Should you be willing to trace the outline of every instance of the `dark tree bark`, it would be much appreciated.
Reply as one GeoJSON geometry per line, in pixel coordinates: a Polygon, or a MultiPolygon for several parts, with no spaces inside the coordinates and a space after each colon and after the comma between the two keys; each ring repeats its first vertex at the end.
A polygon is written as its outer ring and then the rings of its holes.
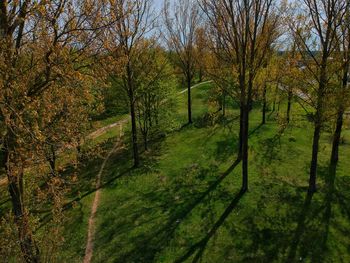
{"type": "Polygon", "coordinates": [[[316,112],[314,118],[314,132],[313,136],[312,155],[310,167],[309,190],[310,193],[314,193],[317,189],[316,183],[317,171],[318,161],[319,143],[322,125],[323,115],[323,107],[324,91],[326,87],[326,83],[327,79],[326,74],[326,69],[327,61],[326,52],[324,52],[322,63],[323,67],[322,65],[320,72],[320,80],[318,89],[317,94],[317,99],[316,112]]]}
{"type": "Polygon", "coordinates": [[[293,94],[291,90],[289,90],[288,93],[287,111],[286,116],[286,120],[288,124],[290,121],[290,116],[291,106],[292,102],[293,94]]]}
{"type": "Polygon", "coordinates": [[[199,69],[199,83],[202,82],[203,78],[203,70],[201,66],[199,69]]]}
{"type": "Polygon", "coordinates": [[[56,153],[54,145],[51,144],[50,147],[50,151],[49,162],[52,175],[56,176],[56,153]]]}
{"type": "Polygon", "coordinates": [[[265,83],[263,91],[263,100],[262,115],[262,124],[266,124],[266,117],[267,103],[266,94],[267,90],[266,83],[265,83]]]}
{"type": "Polygon", "coordinates": [[[238,159],[241,160],[242,160],[242,144],[243,140],[242,136],[243,132],[243,114],[244,112],[243,105],[240,105],[240,114],[239,118],[240,116],[239,132],[239,140],[238,155],[238,159]]]}
{"type": "Polygon", "coordinates": [[[242,127],[242,154],[242,191],[244,191],[244,192],[248,190],[248,140],[249,134],[248,136],[249,124],[249,106],[245,105],[243,108],[242,127]]]}
{"type": "Polygon", "coordinates": [[[278,90],[279,83],[277,82],[275,87],[273,101],[273,106],[272,111],[274,112],[276,109],[276,102],[278,90]]]}
{"type": "Polygon", "coordinates": [[[192,124],[192,107],[191,103],[192,105],[191,96],[191,77],[189,76],[187,76],[187,85],[188,93],[187,91],[188,95],[187,98],[188,114],[188,123],[191,124],[192,124]]]}
{"type": "Polygon", "coordinates": [[[317,167],[318,159],[319,143],[321,128],[321,127],[320,123],[315,123],[313,138],[312,153],[312,158],[310,168],[309,187],[309,192],[312,193],[316,192],[317,188],[316,185],[317,167]]]}
{"type": "Polygon", "coordinates": [[[343,117],[344,111],[341,109],[340,108],[337,114],[336,128],[333,135],[332,149],[330,161],[330,174],[336,174],[336,168],[338,163],[339,157],[339,148],[343,123],[343,117]]]}
{"type": "Polygon", "coordinates": [[[222,115],[225,116],[226,114],[226,93],[227,92],[223,91],[222,100],[222,115]]]}
{"type": "Polygon", "coordinates": [[[130,112],[132,128],[132,141],[133,151],[134,167],[138,167],[140,162],[139,155],[138,147],[137,130],[136,120],[135,105],[134,92],[132,88],[130,89],[129,87],[129,92],[130,108],[130,112]]]}

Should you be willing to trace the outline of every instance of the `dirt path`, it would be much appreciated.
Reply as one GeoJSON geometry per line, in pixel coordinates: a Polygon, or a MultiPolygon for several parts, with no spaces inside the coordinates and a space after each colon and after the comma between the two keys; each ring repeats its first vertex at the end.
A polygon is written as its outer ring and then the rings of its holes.
{"type": "MultiPolygon", "coordinates": [[[[208,80],[210,81],[201,82],[191,87],[191,91],[194,87],[195,88],[201,85],[213,82],[212,80],[208,80]]],[[[185,89],[181,91],[180,90],[179,94],[182,94],[188,91],[188,89],[185,89]]]]}
{"type": "Polygon", "coordinates": [[[118,125],[120,125],[120,135],[118,140],[113,148],[108,154],[104,160],[98,173],[96,179],[96,190],[94,198],[91,209],[91,213],[88,222],[88,232],[87,243],[85,251],[85,254],[83,262],[86,263],[90,263],[92,258],[93,252],[93,247],[94,243],[93,242],[95,231],[95,218],[99,203],[101,194],[101,190],[100,188],[102,175],[107,162],[113,153],[114,152],[119,148],[122,142],[121,139],[123,134],[122,130],[122,126],[123,122],[121,122],[113,126],[114,127],[118,125]]]}
{"type": "MultiPolygon", "coordinates": [[[[113,149],[109,152],[107,156],[104,160],[97,176],[96,185],[96,189],[95,196],[92,204],[91,211],[88,224],[88,232],[87,243],[83,263],[90,263],[93,255],[93,240],[95,232],[95,217],[99,203],[101,193],[101,189],[99,189],[101,183],[101,179],[103,171],[108,160],[113,152],[117,149],[121,142],[122,132],[122,125],[127,123],[129,121],[129,117],[125,117],[127,118],[121,120],[117,122],[101,128],[88,135],[88,138],[93,139],[101,135],[110,129],[119,125],[120,125],[120,135],[119,139],[113,149]]],[[[191,87],[191,89],[195,88],[203,84],[209,83],[213,81],[205,81],[207,82],[202,82],[191,87]]],[[[183,94],[183,93],[187,92],[187,88],[179,92],[179,94],[183,94]]]]}
{"type": "MultiPolygon", "coordinates": [[[[119,125],[124,124],[125,124],[130,120],[130,116],[128,116],[123,119],[111,124],[101,128],[91,133],[87,136],[87,138],[92,139],[94,139],[108,131],[110,129],[119,125]]],[[[211,79],[210,81],[202,82],[195,85],[191,87],[191,89],[195,88],[201,85],[213,82],[211,79]]],[[[179,95],[184,93],[188,91],[188,89],[184,89],[178,93],[179,95]]]]}

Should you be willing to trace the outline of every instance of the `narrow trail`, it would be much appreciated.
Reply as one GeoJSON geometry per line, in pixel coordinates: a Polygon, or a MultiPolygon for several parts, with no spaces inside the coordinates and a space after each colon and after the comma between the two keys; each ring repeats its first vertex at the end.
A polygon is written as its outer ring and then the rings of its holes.
{"type": "MultiPolygon", "coordinates": [[[[108,154],[104,160],[98,173],[96,179],[96,190],[93,202],[91,207],[91,211],[90,216],[88,222],[88,233],[86,245],[85,254],[83,262],[86,263],[90,263],[93,255],[94,240],[95,228],[95,218],[99,203],[102,189],[100,189],[102,176],[103,172],[108,160],[121,144],[122,143],[121,139],[123,134],[122,133],[122,124],[124,123],[118,123],[120,126],[120,135],[116,143],[112,149],[108,154]]],[[[115,127],[116,125],[112,126],[115,127]]]]}
{"type": "MultiPolygon", "coordinates": [[[[130,120],[130,116],[128,116],[116,122],[103,127],[98,129],[87,136],[87,138],[92,139],[94,139],[98,137],[106,132],[110,129],[117,126],[123,124],[125,124],[130,120]]],[[[210,80],[209,81],[201,82],[191,87],[191,89],[195,88],[204,84],[212,83],[214,81],[210,80]]],[[[188,91],[188,89],[186,88],[178,93],[179,95],[184,93],[188,91]]]]}
{"type": "MultiPolygon", "coordinates": [[[[94,245],[93,241],[95,232],[95,218],[98,207],[101,194],[101,190],[100,187],[102,174],[106,164],[113,152],[117,149],[121,142],[122,132],[122,125],[127,123],[129,121],[129,117],[124,118],[124,119],[101,128],[88,135],[88,139],[89,138],[93,139],[101,135],[110,129],[119,125],[120,127],[120,134],[119,138],[117,142],[113,148],[108,154],[104,160],[97,176],[96,183],[96,187],[97,191],[95,192],[95,196],[92,204],[91,211],[88,224],[88,232],[87,243],[83,263],[90,263],[93,255],[93,249],[94,245]]],[[[199,86],[207,83],[211,83],[213,81],[205,81],[207,82],[202,82],[195,85],[191,87],[191,89],[195,88],[199,86]]],[[[182,94],[188,91],[184,89],[177,94],[182,94]]]]}

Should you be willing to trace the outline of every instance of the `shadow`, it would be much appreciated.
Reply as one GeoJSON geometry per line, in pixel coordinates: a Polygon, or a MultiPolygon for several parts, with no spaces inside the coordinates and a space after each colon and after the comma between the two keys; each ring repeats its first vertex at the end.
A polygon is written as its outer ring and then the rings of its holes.
{"type": "MultiPolygon", "coordinates": [[[[66,211],[74,207],[75,204],[79,204],[81,200],[94,193],[98,190],[101,189],[105,188],[109,186],[116,180],[127,174],[128,174],[135,168],[129,168],[129,169],[122,173],[109,180],[105,183],[101,184],[101,186],[88,191],[81,195],[66,203],[62,206],[62,212],[66,211]]],[[[39,219],[40,225],[32,232],[36,233],[39,230],[50,221],[51,221],[53,216],[51,208],[50,210],[44,210],[39,212],[35,211],[37,214],[41,213],[45,213],[47,214],[42,217],[39,219]]]]}
{"type": "Polygon", "coordinates": [[[238,142],[238,137],[232,134],[232,136],[226,136],[225,139],[221,140],[216,142],[215,160],[219,161],[221,162],[230,158],[230,156],[234,156],[237,151],[239,140],[238,142]]]}
{"type": "Polygon", "coordinates": [[[273,137],[262,140],[258,143],[261,145],[263,152],[263,154],[261,154],[261,160],[269,163],[273,160],[280,160],[279,151],[278,147],[279,148],[281,148],[281,134],[277,134],[273,136],[273,137]]]}
{"type": "Polygon", "coordinates": [[[197,252],[192,262],[194,263],[199,261],[210,239],[214,236],[216,232],[224,222],[226,219],[237,205],[239,201],[243,196],[245,192],[245,191],[241,190],[240,191],[235,197],[230,204],[223,213],[210,230],[205,237],[204,237],[190,248],[187,253],[186,253],[181,257],[174,261],[177,263],[180,263],[185,261],[190,257],[197,251],[197,252]]]}
{"type": "Polygon", "coordinates": [[[301,237],[305,231],[306,225],[306,220],[310,211],[310,207],[313,195],[313,194],[308,192],[304,201],[303,208],[302,206],[302,211],[300,212],[297,224],[297,227],[294,233],[288,255],[286,261],[287,262],[295,262],[296,253],[301,239],[301,237]]]}
{"type": "Polygon", "coordinates": [[[249,131],[248,135],[249,137],[258,131],[263,125],[261,122],[259,125],[252,130],[249,131]]]}
{"type": "MultiPolygon", "coordinates": [[[[180,182],[181,175],[165,189],[151,191],[143,194],[137,193],[134,195],[124,197],[127,201],[129,205],[124,205],[124,209],[120,210],[117,217],[112,214],[104,219],[99,228],[101,230],[97,236],[96,243],[101,249],[101,255],[97,255],[96,259],[102,261],[112,253],[114,246],[109,245],[117,239],[119,244],[123,249],[115,259],[115,262],[154,262],[156,256],[159,252],[164,250],[175,238],[176,232],[179,227],[197,206],[206,202],[212,193],[219,185],[235,168],[241,162],[237,159],[232,165],[213,182],[209,186],[204,192],[197,192],[203,185],[185,182],[185,184],[180,182]],[[142,202],[142,206],[135,208],[139,202],[142,202]],[[183,197],[179,200],[175,198],[178,195],[183,197]],[[121,245],[119,241],[127,243],[121,245]],[[110,223],[113,219],[113,224],[110,223]]],[[[203,181],[203,176],[212,173],[216,173],[212,169],[206,170],[200,170],[197,179],[199,183],[203,181]]],[[[187,178],[192,175],[185,175],[191,171],[185,171],[183,179],[187,178]]],[[[106,211],[99,211],[102,213],[109,213],[106,211]]],[[[124,200],[118,200],[123,204],[124,200]]]]}

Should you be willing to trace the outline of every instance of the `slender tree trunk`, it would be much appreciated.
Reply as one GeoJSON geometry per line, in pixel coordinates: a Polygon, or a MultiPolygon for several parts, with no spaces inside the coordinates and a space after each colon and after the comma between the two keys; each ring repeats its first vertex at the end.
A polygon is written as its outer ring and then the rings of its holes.
{"type": "Polygon", "coordinates": [[[247,192],[248,188],[248,140],[249,120],[249,105],[244,105],[243,109],[242,126],[242,136],[241,134],[242,140],[242,190],[247,192]]]}
{"type": "Polygon", "coordinates": [[[130,113],[132,128],[132,141],[133,151],[134,167],[138,167],[140,162],[139,157],[138,145],[137,132],[136,116],[135,105],[135,96],[134,92],[135,92],[134,88],[133,77],[132,69],[129,61],[127,65],[127,89],[129,98],[130,108],[130,113]]]}
{"type": "Polygon", "coordinates": [[[267,88],[265,83],[263,91],[263,100],[262,115],[262,124],[265,124],[266,122],[266,115],[267,101],[266,96],[267,88]]]}
{"type": "Polygon", "coordinates": [[[50,155],[49,161],[51,172],[54,176],[56,173],[56,152],[54,146],[55,145],[50,145],[51,157],[50,155]]]}
{"type": "Polygon", "coordinates": [[[312,150],[312,158],[310,168],[309,188],[309,192],[312,193],[316,192],[317,188],[316,186],[317,166],[318,160],[319,142],[321,130],[321,125],[319,121],[316,121],[314,129],[313,141],[312,150]]]}
{"type": "Polygon", "coordinates": [[[130,102],[130,110],[132,129],[132,137],[133,153],[134,163],[134,167],[138,167],[139,165],[140,160],[139,159],[138,145],[137,138],[137,129],[136,120],[135,105],[133,91],[131,90],[129,90],[130,102]]]}
{"type": "Polygon", "coordinates": [[[273,107],[272,111],[274,112],[276,109],[276,103],[278,88],[279,84],[277,81],[277,85],[276,83],[274,94],[273,107]]]}
{"type": "Polygon", "coordinates": [[[187,81],[188,97],[188,123],[191,124],[192,124],[192,115],[191,98],[191,79],[188,75],[187,77],[187,81]]]}
{"type": "Polygon", "coordinates": [[[15,222],[18,231],[19,243],[24,260],[28,263],[35,263],[40,262],[39,250],[35,242],[30,229],[28,214],[25,208],[24,201],[24,184],[23,179],[24,173],[21,159],[16,153],[14,145],[14,135],[8,134],[6,140],[5,144],[4,157],[4,165],[6,172],[8,180],[8,188],[11,200],[15,222]]]}
{"type": "Polygon", "coordinates": [[[238,153],[238,157],[236,157],[240,160],[242,160],[242,144],[243,140],[242,136],[243,132],[243,111],[244,113],[243,105],[241,105],[240,108],[240,116],[239,133],[239,140],[238,153]]]}
{"type": "Polygon", "coordinates": [[[314,133],[313,137],[312,156],[310,168],[309,188],[309,192],[312,193],[316,192],[317,188],[316,183],[317,172],[318,160],[319,144],[323,115],[323,101],[324,91],[326,87],[327,75],[326,67],[327,59],[325,53],[323,56],[321,69],[320,72],[320,76],[319,87],[317,95],[317,103],[314,124],[314,133]]]}
{"type": "Polygon", "coordinates": [[[336,128],[333,135],[333,139],[331,156],[330,161],[330,174],[336,174],[336,169],[339,157],[339,149],[341,134],[343,123],[343,117],[344,111],[340,108],[337,114],[337,117],[336,128]]]}
{"type": "Polygon", "coordinates": [[[222,103],[222,111],[223,109],[222,113],[224,117],[226,113],[226,94],[224,90],[223,94],[222,103]]]}
{"type": "Polygon", "coordinates": [[[290,116],[291,106],[293,95],[292,91],[290,90],[288,91],[288,95],[287,110],[287,116],[286,118],[288,124],[290,121],[290,116]]]}
{"type": "MultiPolygon", "coordinates": [[[[340,104],[338,108],[336,126],[336,128],[333,135],[333,139],[331,156],[330,163],[330,174],[335,176],[339,157],[339,148],[340,142],[343,123],[344,111],[345,111],[344,107],[344,103],[343,92],[346,91],[348,84],[349,79],[350,59],[350,41],[348,41],[348,45],[346,49],[345,57],[344,58],[346,62],[343,69],[342,83],[341,85],[342,91],[339,95],[338,100],[340,104]]],[[[348,35],[350,32],[348,31],[347,31],[348,35]]],[[[346,20],[349,20],[349,16],[348,19],[346,20]]]]}
{"type": "Polygon", "coordinates": [[[148,145],[147,134],[144,134],[143,137],[144,143],[144,147],[145,151],[148,151],[148,145]]]}

